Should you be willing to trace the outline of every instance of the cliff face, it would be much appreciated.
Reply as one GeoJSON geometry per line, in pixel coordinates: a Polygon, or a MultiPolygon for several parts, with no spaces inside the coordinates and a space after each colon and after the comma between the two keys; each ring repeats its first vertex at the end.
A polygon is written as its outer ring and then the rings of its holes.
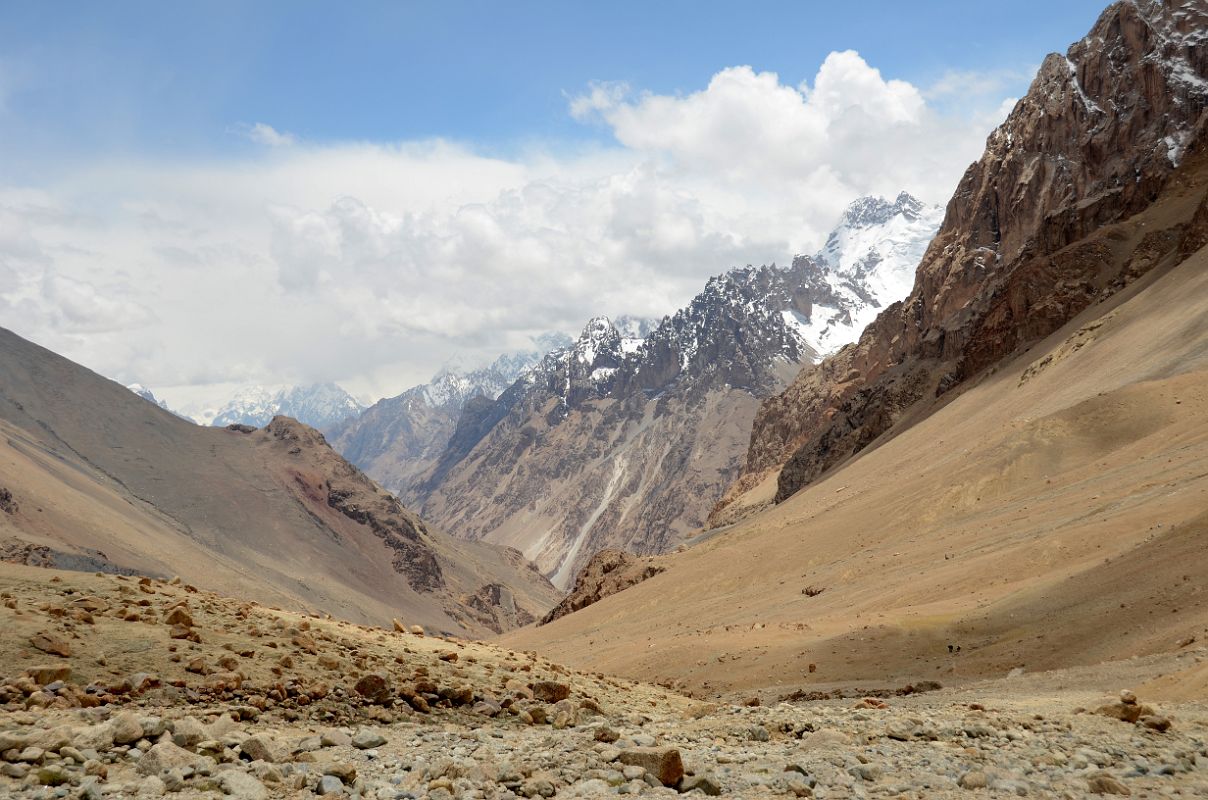
{"type": "Polygon", "coordinates": [[[784,313],[810,314],[807,285],[819,270],[806,258],[787,268],[745,268],[714,279],[688,307],[667,318],[642,340],[624,336],[608,318],[592,319],[573,346],[553,352],[492,403],[468,404],[446,449],[423,482],[423,515],[464,536],[514,546],[534,560],[556,585],[567,587],[592,554],[605,546],[652,554],[670,549],[681,535],[700,526],[714,498],[736,473],[758,399],[782,387],[798,365],[815,355],[784,313]]]}
{"type": "Polygon", "coordinates": [[[726,520],[725,508],[781,465],[775,498],[782,500],[872,443],[905,416],[925,414],[929,403],[968,383],[1010,354],[1052,332],[1089,305],[1111,295],[1161,261],[1163,252],[1179,246],[1181,232],[1156,233],[1123,258],[1109,240],[1083,241],[1092,231],[1135,214],[1152,203],[1188,150],[1208,100],[1208,3],[1199,0],[1165,4],[1154,0],[1115,3],[1105,11],[1089,34],[1062,55],[1047,57],[1027,94],[988,140],[984,156],[967,170],[947,207],[944,222],[919,265],[911,295],[882,312],[857,341],[817,366],[807,367],[785,391],[763,403],[755,419],[743,475],[714,512],[714,521],[726,520]]]}

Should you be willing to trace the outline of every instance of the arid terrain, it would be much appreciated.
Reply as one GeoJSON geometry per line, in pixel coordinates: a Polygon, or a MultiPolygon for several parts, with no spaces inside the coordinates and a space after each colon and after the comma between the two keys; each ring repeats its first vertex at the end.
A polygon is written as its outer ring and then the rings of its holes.
{"type": "MultiPolygon", "coordinates": [[[[732,270],[642,340],[598,316],[572,346],[554,350],[496,395],[449,371],[341,429],[362,456],[401,468],[404,452],[421,452],[429,487],[425,508],[450,529],[436,528],[330,448],[320,432],[284,415],[256,427],[201,428],[62,357],[0,328],[0,797],[83,800],[111,798],[567,798],[623,795],[844,798],[1208,798],[1208,50],[1206,0],[1114,2],[1065,56],[1053,53],[958,186],[903,302],[859,306],[874,322],[829,357],[794,333],[843,277],[812,263],[732,270]],[[439,405],[444,415],[423,438],[424,415],[439,405]]],[[[826,325],[857,308],[838,304],[826,325]]]]}
{"type": "Polygon", "coordinates": [[[1208,705],[1169,694],[1158,674],[1205,666],[1203,647],[1162,658],[1136,659],[1079,670],[976,683],[954,690],[918,685],[914,694],[848,692],[826,700],[746,696],[706,704],[661,688],[567,669],[535,655],[425,634],[419,629],[383,629],[277,610],[199,590],[179,582],[0,565],[0,657],[11,671],[0,679],[0,794],[32,797],[367,797],[582,797],[689,792],[730,796],[965,797],[969,792],[1079,797],[1089,793],[1198,798],[1208,787],[1208,705]],[[1114,686],[1136,685],[1140,701],[1123,704],[1114,686]]]}
{"type": "Polygon", "coordinates": [[[542,616],[559,593],[514,550],[456,539],[428,525],[331,450],[320,433],[284,416],[261,428],[208,429],[180,419],[114,383],[0,327],[0,488],[8,498],[0,512],[0,560],[183,578],[214,590],[299,609],[320,610],[356,620],[383,623],[401,613],[438,630],[488,635],[542,616]]]}

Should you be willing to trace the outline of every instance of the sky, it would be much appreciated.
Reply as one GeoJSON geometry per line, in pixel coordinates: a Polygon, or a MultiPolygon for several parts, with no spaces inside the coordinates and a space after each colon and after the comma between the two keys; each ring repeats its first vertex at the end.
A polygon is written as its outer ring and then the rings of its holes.
{"type": "Polygon", "coordinates": [[[422,381],[447,362],[479,363],[554,329],[574,334],[594,314],[660,316],[684,304],[710,276],[746,263],[782,263],[818,248],[848,202],[862,195],[907,192],[942,204],[1048,52],[1062,51],[1090,28],[1103,2],[923,3],[475,2],[453,2],[9,3],[0,12],[0,324],[123,383],[142,382],[179,409],[215,404],[243,385],[335,381],[365,398],[388,397],[422,381]]]}

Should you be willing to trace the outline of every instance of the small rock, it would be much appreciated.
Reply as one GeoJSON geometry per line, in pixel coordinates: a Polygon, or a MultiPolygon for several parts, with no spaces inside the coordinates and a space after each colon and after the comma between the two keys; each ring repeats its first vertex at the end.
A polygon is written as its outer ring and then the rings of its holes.
{"type": "Polygon", "coordinates": [[[50,632],[43,631],[30,638],[30,644],[35,648],[46,653],[62,657],[70,657],[72,651],[67,641],[56,635],[50,632]]]}
{"type": "Polygon", "coordinates": [[[570,688],[567,684],[553,681],[538,681],[533,684],[532,689],[534,698],[542,702],[549,703],[556,703],[569,697],[570,692],[570,688]]]}
{"type": "Polygon", "coordinates": [[[241,751],[252,761],[263,761],[271,763],[277,761],[277,745],[271,738],[263,734],[257,734],[244,740],[240,746],[241,751]]]}
{"type": "Polygon", "coordinates": [[[636,747],[622,750],[618,756],[622,764],[642,767],[665,786],[675,786],[684,775],[684,768],[679,751],[671,747],[636,747]]]}
{"type": "Polygon", "coordinates": [[[1089,777],[1087,782],[1089,791],[1095,794],[1106,794],[1126,796],[1132,795],[1130,789],[1113,776],[1105,773],[1102,773],[1089,777]]]}
{"type": "Polygon", "coordinates": [[[219,783],[225,794],[233,797],[237,800],[264,800],[268,795],[267,789],[261,782],[251,775],[237,770],[229,770],[221,773],[219,783]]]}
{"type": "Polygon", "coordinates": [[[382,746],[387,742],[386,738],[376,731],[368,728],[361,728],[353,735],[351,743],[355,748],[363,750],[382,746]]]}
{"type": "Polygon", "coordinates": [[[976,789],[982,789],[987,787],[988,781],[986,774],[980,771],[970,771],[963,774],[958,781],[958,785],[962,788],[971,790],[976,789]]]}

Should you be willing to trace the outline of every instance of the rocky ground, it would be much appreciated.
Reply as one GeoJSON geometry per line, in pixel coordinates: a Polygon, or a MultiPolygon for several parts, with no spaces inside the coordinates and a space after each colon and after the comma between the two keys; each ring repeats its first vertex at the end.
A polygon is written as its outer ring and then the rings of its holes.
{"type": "MultiPolygon", "coordinates": [[[[1128,693],[1115,699],[1037,679],[885,697],[838,697],[826,700],[701,702],[651,686],[567,670],[533,655],[422,634],[401,621],[390,631],[263,608],[168,582],[0,565],[0,749],[0,796],[41,798],[212,797],[509,798],[698,793],[745,797],[1081,797],[1092,793],[1158,797],[1208,797],[1208,703],[1147,704],[1128,693]]],[[[1165,668],[1184,668],[1205,657],[1204,650],[1188,650],[1165,668]]]]}

